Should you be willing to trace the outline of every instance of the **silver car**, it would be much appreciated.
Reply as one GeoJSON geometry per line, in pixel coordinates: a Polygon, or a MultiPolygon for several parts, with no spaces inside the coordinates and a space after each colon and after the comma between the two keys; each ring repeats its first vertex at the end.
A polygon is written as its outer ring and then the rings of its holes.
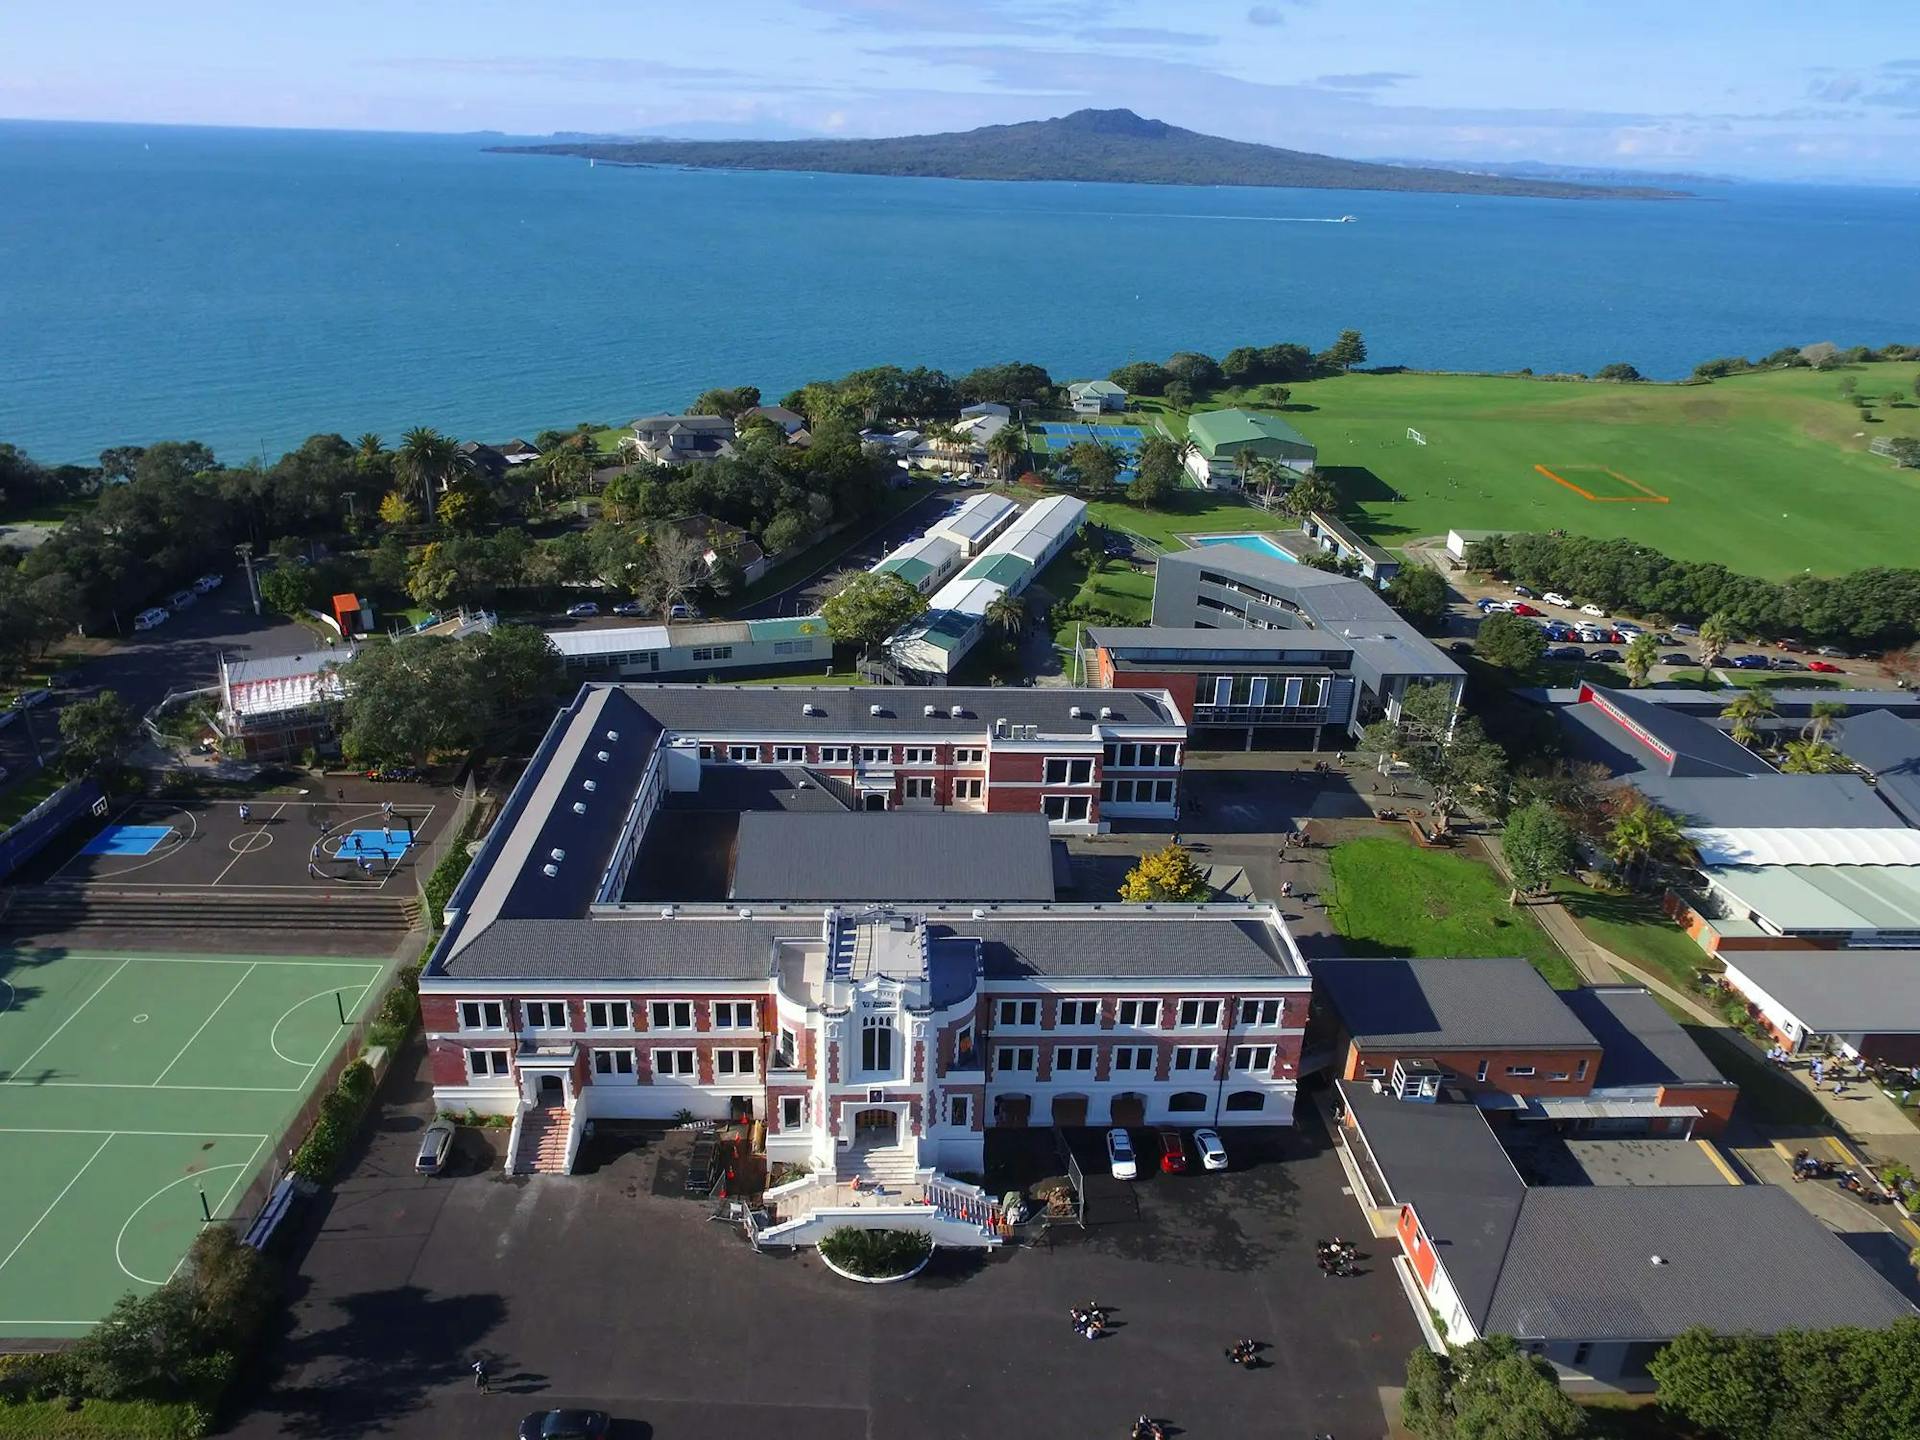
{"type": "Polygon", "coordinates": [[[434,1176],[442,1172],[450,1156],[456,1132],[455,1124],[443,1117],[438,1117],[429,1125],[423,1135],[416,1161],[416,1173],[425,1176],[434,1176]]]}

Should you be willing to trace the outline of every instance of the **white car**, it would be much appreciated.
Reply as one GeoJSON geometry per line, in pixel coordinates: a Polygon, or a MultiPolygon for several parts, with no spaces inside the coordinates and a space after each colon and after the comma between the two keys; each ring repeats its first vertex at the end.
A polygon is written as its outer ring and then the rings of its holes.
{"type": "Polygon", "coordinates": [[[1223,1171],[1229,1168],[1228,1156],[1220,1137],[1217,1132],[1208,1127],[1194,1131],[1193,1138],[1194,1146],[1201,1159],[1203,1169],[1207,1171],[1223,1171]]]}
{"type": "Polygon", "coordinates": [[[1137,1159],[1127,1129],[1115,1127],[1107,1132],[1106,1146],[1111,1174],[1114,1179],[1126,1181],[1136,1180],[1138,1173],[1137,1159]]]}
{"type": "Polygon", "coordinates": [[[1543,602],[1564,608],[1573,608],[1571,600],[1557,592],[1549,591],[1544,593],[1541,597],[1543,602]]]}
{"type": "Polygon", "coordinates": [[[164,624],[170,617],[170,611],[161,607],[151,607],[139,613],[134,619],[134,628],[138,631],[150,630],[164,624]]]}
{"type": "Polygon", "coordinates": [[[217,573],[210,573],[197,578],[193,583],[192,588],[195,592],[203,595],[224,585],[224,576],[217,573]]]}
{"type": "Polygon", "coordinates": [[[1599,619],[1607,618],[1605,610],[1593,604],[1586,604],[1579,607],[1579,613],[1599,619]]]}

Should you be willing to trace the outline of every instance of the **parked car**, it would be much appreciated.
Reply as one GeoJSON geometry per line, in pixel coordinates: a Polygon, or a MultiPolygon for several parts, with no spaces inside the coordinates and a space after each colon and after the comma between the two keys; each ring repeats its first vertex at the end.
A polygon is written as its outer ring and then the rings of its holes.
{"type": "Polygon", "coordinates": [[[1566,645],[1565,646],[1551,647],[1542,653],[1544,658],[1559,660],[1577,661],[1585,658],[1585,653],[1578,645],[1566,645]]]}
{"type": "Polygon", "coordinates": [[[1817,659],[1808,662],[1806,668],[1812,672],[1826,674],[1841,673],[1841,667],[1824,660],[1817,659]]]}
{"type": "Polygon", "coordinates": [[[1130,1181],[1138,1177],[1137,1161],[1128,1132],[1124,1128],[1116,1127],[1108,1131],[1106,1137],[1106,1147],[1111,1175],[1114,1179],[1130,1181]]]}
{"type": "Polygon", "coordinates": [[[1830,659],[1843,660],[1852,658],[1848,653],[1841,649],[1831,646],[1819,646],[1816,652],[1820,656],[1830,659]]]}
{"type": "Polygon", "coordinates": [[[1490,597],[1486,597],[1476,603],[1483,614],[1508,611],[1513,607],[1511,602],[1490,597]]]}
{"type": "Polygon", "coordinates": [[[531,1413],[522,1420],[519,1431],[520,1440],[600,1440],[609,1433],[610,1417],[602,1411],[558,1409],[531,1413]]]}
{"type": "Polygon", "coordinates": [[[1592,661],[1617,663],[1622,660],[1622,654],[1619,650],[1611,648],[1605,648],[1591,652],[1589,657],[1592,661]]]}
{"type": "Polygon", "coordinates": [[[565,611],[566,618],[585,618],[599,616],[600,608],[596,602],[586,601],[573,604],[568,606],[565,611]]]}
{"type": "Polygon", "coordinates": [[[1671,628],[1675,635],[1697,636],[1697,627],[1683,623],[1674,623],[1671,628]]]}
{"type": "Polygon", "coordinates": [[[676,603],[670,607],[669,620],[690,620],[699,618],[700,612],[697,606],[681,603],[676,603]]]}
{"type": "Polygon", "coordinates": [[[614,604],[611,613],[616,616],[643,616],[648,613],[647,607],[638,601],[626,601],[614,604]]]}
{"type": "Polygon", "coordinates": [[[1582,624],[1576,628],[1575,633],[1578,639],[1584,643],[1604,643],[1611,633],[1590,625],[1582,624]]]}
{"type": "Polygon", "coordinates": [[[1654,640],[1656,645],[1665,648],[1675,647],[1684,643],[1673,635],[1663,632],[1655,633],[1654,640]]]}
{"type": "Polygon", "coordinates": [[[1729,663],[1733,668],[1746,669],[1764,669],[1769,668],[1770,663],[1767,656],[1749,653],[1734,657],[1729,663]]]}
{"type": "Polygon", "coordinates": [[[1771,667],[1777,670],[1798,670],[1806,668],[1802,661],[1790,655],[1772,656],[1771,667]]]}
{"type": "Polygon", "coordinates": [[[137,614],[134,621],[134,628],[138,631],[150,630],[164,624],[170,617],[170,612],[162,607],[151,607],[137,614]]]}
{"type": "Polygon", "coordinates": [[[1155,1133],[1161,1148],[1160,1168],[1163,1174],[1185,1174],[1189,1167],[1188,1156],[1180,1131],[1170,1127],[1162,1127],[1155,1133]]]}
{"type": "Polygon", "coordinates": [[[416,1159],[416,1173],[427,1176],[439,1175],[444,1167],[450,1155],[456,1132],[453,1122],[440,1116],[430,1123],[423,1135],[416,1159]]]}
{"type": "Polygon", "coordinates": [[[20,709],[30,709],[46,703],[51,699],[51,691],[45,688],[34,688],[22,691],[14,698],[14,707],[20,709]]]}
{"type": "Polygon", "coordinates": [[[1805,654],[1808,648],[1804,643],[1792,638],[1783,638],[1776,642],[1777,648],[1791,654],[1805,654]]]}
{"type": "Polygon", "coordinates": [[[1563,622],[1551,620],[1542,625],[1543,631],[1550,640],[1557,641],[1566,641],[1574,638],[1575,634],[1573,628],[1563,622]]]}
{"type": "Polygon", "coordinates": [[[1525,617],[1539,617],[1543,613],[1535,607],[1522,601],[1516,601],[1510,607],[1511,613],[1525,617]]]}
{"type": "Polygon", "coordinates": [[[1693,663],[1692,658],[1684,652],[1671,652],[1660,657],[1659,663],[1674,666],[1687,665],[1693,663]]]}
{"type": "Polygon", "coordinates": [[[189,607],[196,603],[198,596],[191,588],[177,591],[169,596],[166,603],[169,609],[176,612],[189,607]]]}
{"type": "Polygon", "coordinates": [[[203,595],[221,587],[224,583],[224,575],[216,573],[209,573],[197,578],[193,583],[192,588],[198,593],[203,595]]]}
{"type": "Polygon", "coordinates": [[[1553,591],[1547,591],[1541,597],[1546,603],[1564,608],[1572,608],[1572,602],[1565,596],[1553,591]]]}
{"type": "Polygon", "coordinates": [[[1605,610],[1594,604],[1589,603],[1579,606],[1580,613],[1597,619],[1606,617],[1605,610]]]}
{"type": "Polygon", "coordinates": [[[1536,598],[1534,591],[1522,584],[1516,584],[1512,586],[1513,594],[1519,597],[1530,600],[1536,598]]]}
{"type": "Polygon", "coordinates": [[[1217,1132],[1209,1128],[1195,1130],[1193,1137],[1194,1148],[1201,1158],[1203,1169],[1210,1171],[1223,1171],[1229,1168],[1228,1155],[1217,1132]]]}

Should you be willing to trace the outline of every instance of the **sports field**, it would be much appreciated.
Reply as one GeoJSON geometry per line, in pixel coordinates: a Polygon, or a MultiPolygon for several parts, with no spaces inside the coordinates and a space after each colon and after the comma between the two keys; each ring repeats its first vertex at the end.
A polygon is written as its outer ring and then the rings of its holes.
{"type": "Polygon", "coordinates": [[[75,1338],[127,1291],[152,1289],[172,1275],[207,1216],[227,1218],[263,1166],[287,1158],[268,1153],[376,990],[382,962],[276,956],[200,956],[25,949],[0,953],[0,1220],[0,1338],[75,1338]]]}
{"type": "Polygon", "coordinates": [[[1717,561],[1736,571],[1773,578],[1920,562],[1912,537],[1920,527],[1920,472],[1867,453],[1870,439],[1920,434],[1920,410],[1911,393],[1920,366],[1888,362],[1823,372],[1801,369],[1740,375],[1697,386],[1556,382],[1483,376],[1355,375],[1294,385],[1286,418],[1319,447],[1320,462],[1340,483],[1358,530],[1388,546],[1455,528],[1549,530],[1633,538],[1678,558],[1717,561]],[[1847,380],[1866,397],[1906,396],[1901,405],[1875,403],[1865,423],[1841,391],[1847,380]],[[1426,437],[1424,447],[1406,437],[1410,426],[1426,437]]]}

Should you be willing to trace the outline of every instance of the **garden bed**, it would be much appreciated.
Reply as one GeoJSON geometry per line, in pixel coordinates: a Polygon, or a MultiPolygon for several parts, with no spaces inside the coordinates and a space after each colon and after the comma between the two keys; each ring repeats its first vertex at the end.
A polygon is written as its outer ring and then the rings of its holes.
{"type": "Polygon", "coordinates": [[[916,1277],[931,1260],[935,1247],[931,1237],[922,1231],[843,1227],[828,1234],[817,1247],[823,1264],[836,1274],[859,1283],[874,1284],[894,1283],[916,1277]]]}

